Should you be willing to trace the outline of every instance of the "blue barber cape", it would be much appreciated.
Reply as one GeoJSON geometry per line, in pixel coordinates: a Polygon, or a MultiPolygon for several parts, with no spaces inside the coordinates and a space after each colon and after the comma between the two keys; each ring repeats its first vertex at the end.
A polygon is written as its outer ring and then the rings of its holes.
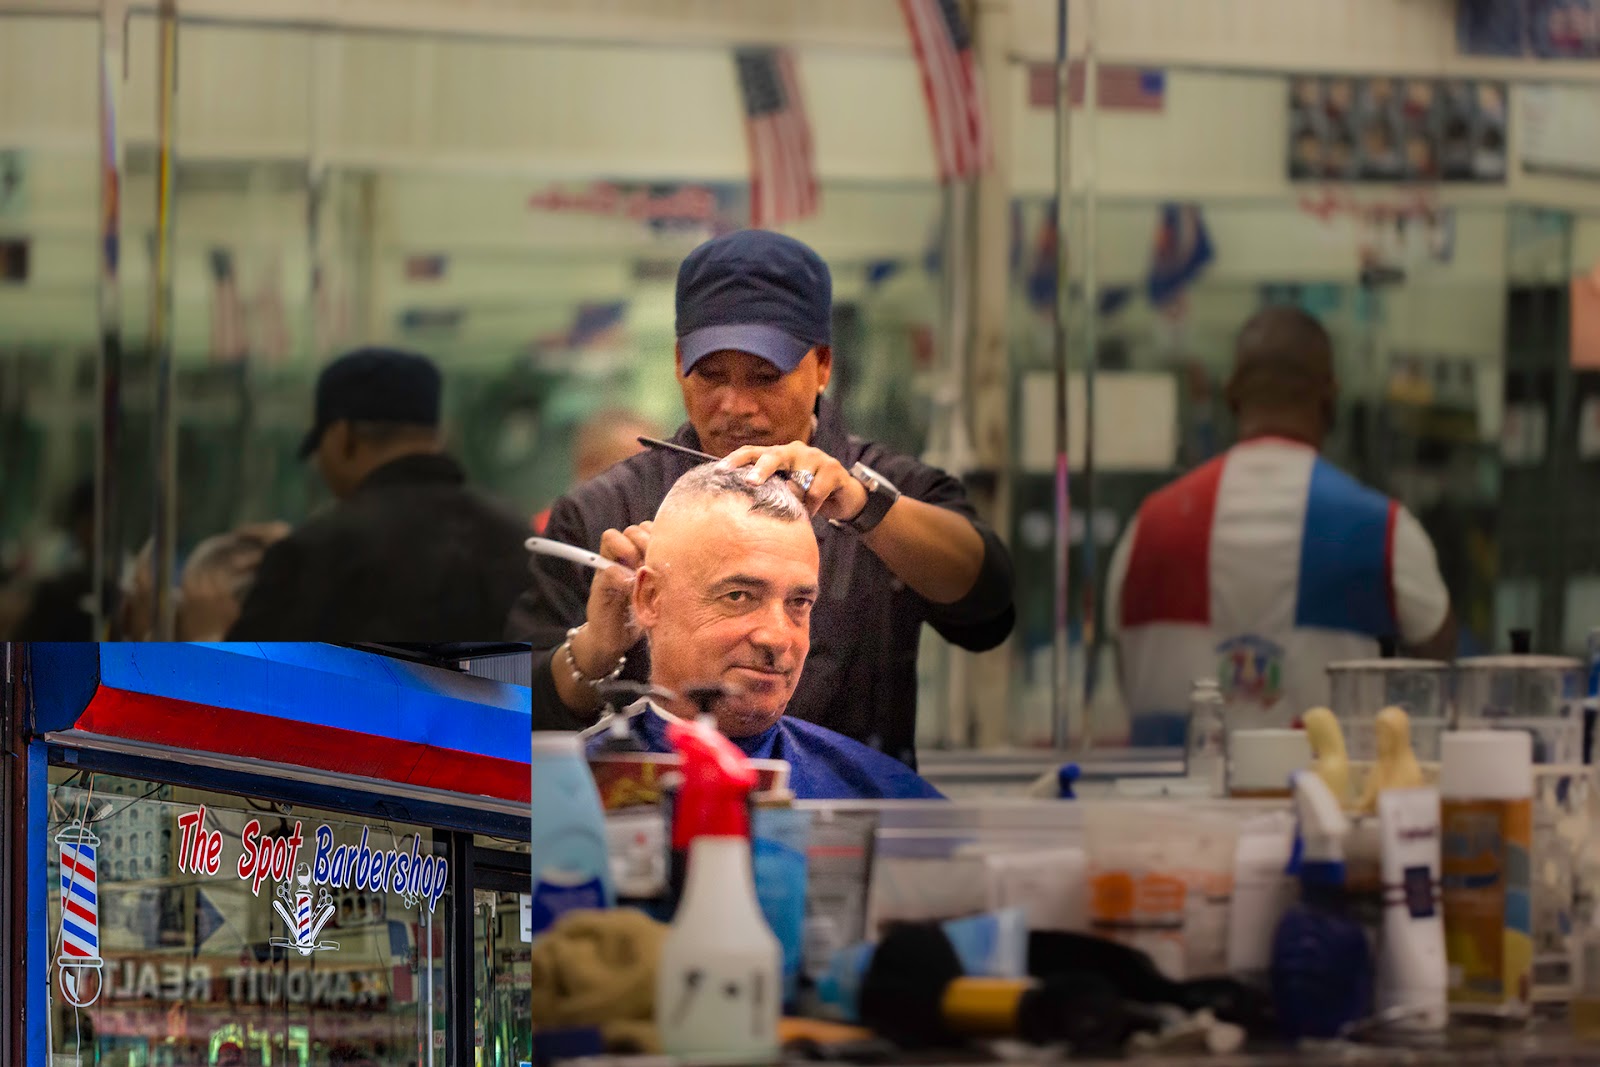
{"type": "MultiPolygon", "coordinates": [[[[805,721],[784,716],[771,728],[754,736],[728,739],[751,759],[781,759],[791,764],[789,787],[799,799],[945,799],[937,789],[903,763],[839,733],[805,721]]],[[[631,732],[652,752],[669,753],[674,751],[667,737],[667,720],[643,708],[630,719],[631,732]]],[[[605,742],[604,730],[591,737],[590,746],[605,742]]]]}

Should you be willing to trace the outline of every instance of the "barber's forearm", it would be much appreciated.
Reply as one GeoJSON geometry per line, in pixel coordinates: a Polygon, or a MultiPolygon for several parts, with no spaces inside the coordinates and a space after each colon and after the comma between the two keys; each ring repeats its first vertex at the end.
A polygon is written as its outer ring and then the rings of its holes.
{"type": "Polygon", "coordinates": [[[960,600],[972,590],[982,569],[985,548],[982,537],[968,520],[954,511],[902,496],[873,531],[863,536],[864,543],[910,588],[933,603],[950,604],[960,600]]]}
{"type": "MultiPolygon", "coordinates": [[[[599,709],[601,701],[595,687],[583,684],[573,677],[567,651],[559,646],[554,652],[550,665],[556,690],[566,708],[574,713],[591,715],[599,709]]],[[[589,678],[602,677],[613,669],[620,654],[607,656],[605,652],[595,647],[592,632],[584,626],[573,640],[571,653],[580,670],[589,678]]]]}

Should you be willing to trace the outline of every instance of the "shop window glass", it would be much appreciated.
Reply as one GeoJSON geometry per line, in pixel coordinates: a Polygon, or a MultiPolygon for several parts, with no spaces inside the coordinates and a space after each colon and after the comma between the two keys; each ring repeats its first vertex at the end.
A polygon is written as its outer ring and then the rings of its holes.
{"type": "Polygon", "coordinates": [[[56,1063],[105,1067],[411,1067],[442,1060],[446,1046],[446,937],[455,879],[437,834],[421,827],[64,769],[52,773],[50,836],[50,1039],[56,1063]]]}

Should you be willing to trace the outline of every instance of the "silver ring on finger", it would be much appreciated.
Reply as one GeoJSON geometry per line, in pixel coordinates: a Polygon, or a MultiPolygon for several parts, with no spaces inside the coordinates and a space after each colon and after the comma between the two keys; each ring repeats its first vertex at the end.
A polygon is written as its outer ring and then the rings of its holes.
{"type": "Polygon", "coordinates": [[[798,487],[802,495],[808,493],[814,481],[815,473],[809,470],[798,470],[791,473],[790,478],[791,482],[798,487]]]}

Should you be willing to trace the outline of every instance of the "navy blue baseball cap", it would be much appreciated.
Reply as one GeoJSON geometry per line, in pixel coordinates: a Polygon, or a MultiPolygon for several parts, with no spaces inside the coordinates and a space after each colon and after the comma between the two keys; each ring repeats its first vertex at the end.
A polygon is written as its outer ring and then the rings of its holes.
{"type": "Polygon", "coordinates": [[[676,296],[676,329],[685,373],[704,356],[723,350],[743,351],[767,360],[785,374],[793,371],[813,347],[831,344],[831,274],[816,251],[791,237],[765,230],[740,230],[708,240],[689,254],[678,270],[676,296]]]}
{"type": "Polygon", "coordinates": [[[425,356],[405,351],[380,348],[364,348],[347,353],[327,365],[320,374],[316,388],[314,425],[303,440],[299,453],[302,459],[314,452],[328,427],[341,420],[404,423],[430,427],[439,425],[442,384],[438,367],[425,356]]]}

